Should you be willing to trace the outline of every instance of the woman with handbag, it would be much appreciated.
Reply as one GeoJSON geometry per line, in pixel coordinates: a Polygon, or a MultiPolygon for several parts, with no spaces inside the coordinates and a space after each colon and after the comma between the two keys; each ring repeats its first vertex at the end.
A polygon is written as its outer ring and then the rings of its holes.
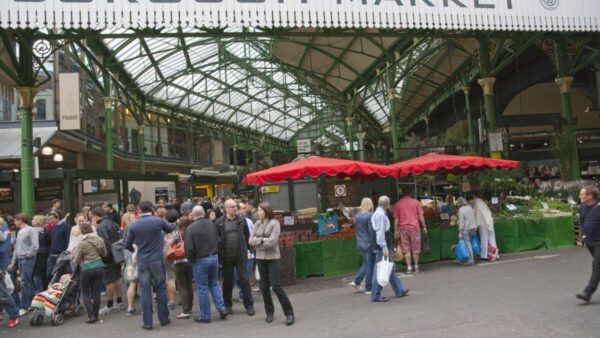
{"type": "Polygon", "coordinates": [[[273,219],[273,210],[271,206],[268,202],[264,202],[259,205],[257,213],[258,219],[250,236],[249,244],[256,249],[256,259],[259,272],[261,277],[260,282],[267,317],[266,322],[270,324],[273,320],[274,309],[273,302],[271,295],[271,288],[276,295],[286,317],[286,325],[292,325],[295,320],[293,308],[285,292],[280,284],[280,254],[278,242],[280,233],[280,224],[278,220],[273,219]]]}
{"type": "Polygon", "coordinates": [[[175,274],[177,286],[180,296],[180,301],[183,311],[175,317],[178,319],[189,319],[193,304],[193,273],[192,266],[185,257],[184,244],[184,235],[187,228],[192,222],[190,218],[185,216],[178,219],[176,223],[176,230],[173,235],[168,251],[167,256],[168,259],[172,260],[175,266],[175,274]]]}

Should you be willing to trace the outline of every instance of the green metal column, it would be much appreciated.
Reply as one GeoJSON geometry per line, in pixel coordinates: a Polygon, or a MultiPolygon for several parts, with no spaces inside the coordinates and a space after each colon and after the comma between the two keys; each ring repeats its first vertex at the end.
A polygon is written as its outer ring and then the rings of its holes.
{"type": "Polygon", "coordinates": [[[596,84],[597,106],[599,110],[600,108],[600,58],[599,58],[595,60],[593,64],[595,73],[596,84]]]}
{"type": "Polygon", "coordinates": [[[474,146],[473,127],[472,116],[470,100],[470,87],[466,86],[462,88],[465,95],[465,108],[467,117],[468,139],[469,146],[474,146]]]}
{"type": "Polygon", "coordinates": [[[487,37],[479,38],[479,51],[480,67],[482,78],[477,81],[482,86],[484,94],[484,100],[486,117],[488,124],[488,132],[492,133],[497,131],[496,120],[496,111],[494,101],[494,93],[493,88],[496,78],[490,76],[491,70],[492,70],[489,57],[489,46],[487,37]]]}
{"type": "Polygon", "coordinates": [[[21,87],[16,89],[19,96],[19,109],[18,113],[21,121],[21,159],[20,164],[21,186],[21,212],[33,217],[35,213],[34,180],[33,155],[33,147],[32,143],[33,137],[32,114],[32,105],[36,90],[34,87],[21,87]]]}
{"type": "Polygon", "coordinates": [[[104,98],[104,110],[105,138],[105,145],[106,167],[106,171],[113,171],[114,167],[113,146],[113,104],[114,98],[106,96],[104,98]]]}
{"type": "Polygon", "coordinates": [[[76,211],[75,202],[75,196],[74,181],[71,175],[71,170],[66,170],[64,179],[63,184],[63,206],[65,214],[70,214],[68,218],[68,222],[73,222],[76,211]]]}
{"type": "Polygon", "coordinates": [[[568,75],[568,60],[566,48],[566,40],[560,39],[557,43],[557,51],[556,55],[557,61],[557,77],[554,82],[559,86],[561,97],[561,109],[563,114],[564,124],[563,133],[565,137],[560,137],[561,146],[568,148],[568,157],[569,169],[568,178],[572,180],[580,179],[581,175],[579,158],[575,133],[575,128],[573,124],[573,118],[571,96],[571,86],[574,78],[568,75]]]}
{"type": "Polygon", "coordinates": [[[114,99],[111,95],[111,79],[110,75],[107,70],[103,70],[102,74],[104,89],[103,87],[104,103],[104,115],[105,137],[105,146],[106,168],[107,171],[111,171],[114,169],[113,148],[113,105],[114,99]]]}
{"type": "Polygon", "coordinates": [[[392,139],[393,161],[400,161],[400,150],[399,146],[398,133],[397,118],[395,106],[395,90],[394,85],[395,71],[395,67],[393,64],[387,68],[386,73],[386,79],[390,119],[391,135],[392,139]]]}
{"type": "MultiPolygon", "coordinates": [[[[31,217],[34,215],[35,209],[34,184],[33,151],[32,143],[33,139],[32,110],[34,97],[37,91],[35,87],[35,80],[33,70],[33,30],[25,30],[21,32],[25,38],[19,41],[19,48],[18,52],[19,58],[19,68],[17,73],[22,81],[17,89],[19,100],[18,114],[21,121],[21,157],[20,164],[21,186],[21,211],[31,217]]],[[[12,48],[12,46],[5,46],[5,48],[12,48]]]]}
{"type": "MultiPolygon", "coordinates": [[[[353,140],[353,129],[352,131],[353,119],[355,119],[351,116],[350,109],[347,118],[346,116],[347,135],[350,145],[350,151],[351,159],[355,160],[355,152],[353,140]]],[[[350,108],[350,103],[349,105],[349,110],[350,108]]]]}
{"type": "Polygon", "coordinates": [[[144,129],[144,125],[140,125],[138,128],[138,146],[140,166],[140,171],[141,175],[146,173],[145,162],[145,144],[144,129]]]}
{"type": "MultiPolygon", "coordinates": [[[[236,144],[234,144],[232,148],[233,152],[233,158],[234,170],[236,174],[234,182],[234,192],[238,194],[239,189],[238,170],[238,162],[237,155],[238,147],[240,147],[236,144]]],[[[237,141],[237,135],[236,133],[235,137],[236,143],[237,141]]]]}

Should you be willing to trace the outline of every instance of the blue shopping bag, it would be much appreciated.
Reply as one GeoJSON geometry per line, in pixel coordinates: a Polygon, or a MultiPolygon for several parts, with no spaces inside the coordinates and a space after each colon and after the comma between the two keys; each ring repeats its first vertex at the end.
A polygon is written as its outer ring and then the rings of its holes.
{"type": "Polygon", "coordinates": [[[317,218],[318,222],[317,228],[319,236],[324,236],[333,234],[339,232],[339,222],[337,216],[334,214],[319,214],[317,218]]]}
{"type": "Polygon", "coordinates": [[[460,239],[454,250],[455,258],[456,256],[457,261],[462,262],[466,262],[469,258],[469,254],[467,246],[464,240],[460,239]]]}
{"type": "Polygon", "coordinates": [[[481,254],[481,250],[480,241],[477,235],[473,235],[472,237],[471,235],[471,243],[474,255],[478,256],[481,254]]]}

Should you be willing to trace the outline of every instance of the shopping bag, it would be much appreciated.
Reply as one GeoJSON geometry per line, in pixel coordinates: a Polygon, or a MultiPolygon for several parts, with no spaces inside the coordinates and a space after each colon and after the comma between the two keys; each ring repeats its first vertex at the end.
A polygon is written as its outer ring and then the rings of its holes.
{"type": "Polygon", "coordinates": [[[477,235],[473,235],[472,237],[471,235],[471,243],[474,255],[477,256],[478,256],[481,254],[481,250],[480,241],[477,235]]]}
{"type": "Polygon", "coordinates": [[[335,214],[330,215],[324,214],[319,214],[317,218],[318,222],[317,228],[319,236],[324,236],[333,234],[339,232],[339,220],[335,214]]]}
{"type": "Polygon", "coordinates": [[[426,233],[424,233],[422,234],[421,245],[421,253],[424,254],[430,254],[432,251],[431,246],[428,240],[428,237],[426,233]]]}
{"type": "Polygon", "coordinates": [[[497,248],[490,245],[488,245],[487,259],[491,262],[497,261],[496,260],[498,256],[498,250],[497,248]]]}
{"type": "Polygon", "coordinates": [[[11,277],[9,273],[5,273],[4,276],[4,283],[7,290],[8,294],[12,294],[15,288],[15,287],[12,281],[11,277]]]}
{"type": "Polygon", "coordinates": [[[469,258],[469,252],[466,244],[464,240],[460,239],[454,250],[454,253],[457,261],[462,262],[466,262],[469,258]]]}
{"type": "Polygon", "coordinates": [[[384,287],[389,283],[389,279],[392,272],[393,271],[394,263],[390,261],[389,257],[384,257],[381,261],[377,263],[377,281],[379,285],[383,288],[384,287]]]}

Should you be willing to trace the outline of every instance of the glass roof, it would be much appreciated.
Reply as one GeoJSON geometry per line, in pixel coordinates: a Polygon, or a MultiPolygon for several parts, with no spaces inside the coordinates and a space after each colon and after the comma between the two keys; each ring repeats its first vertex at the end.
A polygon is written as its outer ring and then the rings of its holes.
{"type": "MultiPolygon", "coordinates": [[[[144,93],[153,99],[175,107],[191,110],[197,114],[261,132],[282,140],[289,140],[322,110],[338,110],[323,98],[314,87],[270,57],[270,39],[264,38],[246,40],[235,37],[223,38],[181,36],[177,37],[142,38],[112,38],[103,40],[144,93]]],[[[130,31],[118,29],[106,33],[122,33],[130,31]]]]}

